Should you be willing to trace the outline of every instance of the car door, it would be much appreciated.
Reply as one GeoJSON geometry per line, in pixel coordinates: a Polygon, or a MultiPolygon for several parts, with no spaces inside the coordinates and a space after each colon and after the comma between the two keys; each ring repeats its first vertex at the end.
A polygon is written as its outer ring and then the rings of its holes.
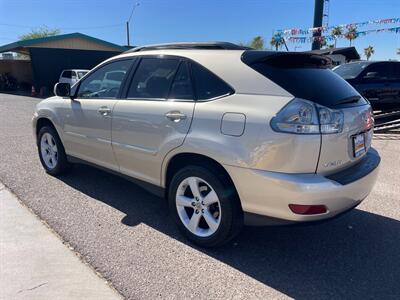
{"type": "Polygon", "coordinates": [[[195,104],[189,70],[187,62],[180,58],[164,56],[160,57],[144,56],[140,61],[126,91],[127,95],[126,99],[121,99],[114,107],[112,126],[112,143],[114,152],[120,168],[121,173],[155,184],[160,184],[160,173],[163,159],[168,152],[182,144],[190,128],[195,104]]]}
{"type": "Polygon", "coordinates": [[[100,67],[87,76],[82,80],[74,93],[73,99],[67,101],[64,117],[64,141],[67,154],[96,164],[114,170],[118,170],[118,166],[115,160],[111,144],[111,120],[114,106],[119,96],[122,84],[133,62],[131,59],[111,61],[100,67]]]}

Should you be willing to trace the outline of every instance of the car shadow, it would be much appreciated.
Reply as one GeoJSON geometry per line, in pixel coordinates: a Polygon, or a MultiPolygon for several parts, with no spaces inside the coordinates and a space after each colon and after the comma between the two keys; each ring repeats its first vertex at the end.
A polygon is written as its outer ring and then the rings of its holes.
{"type": "Polygon", "coordinates": [[[127,215],[120,221],[128,227],[143,223],[212,257],[293,298],[300,299],[341,298],[400,298],[400,222],[396,220],[357,209],[331,222],[310,226],[269,227],[257,228],[245,227],[243,232],[234,240],[221,248],[213,249],[201,249],[187,242],[178,231],[168,215],[167,204],[165,200],[152,195],[136,185],[124,179],[85,165],[75,165],[69,174],[59,177],[63,182],[77,190],[122,212],[127,215]]]}

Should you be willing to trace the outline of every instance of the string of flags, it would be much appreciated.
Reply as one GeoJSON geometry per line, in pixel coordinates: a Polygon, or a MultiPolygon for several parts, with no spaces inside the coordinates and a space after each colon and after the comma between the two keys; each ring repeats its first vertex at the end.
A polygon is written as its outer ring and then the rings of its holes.
{"type": "Polygon", "coordinates": [[[343,28],[341,29],[348,28],[357,28],[366,26],[371,25],[378,25],[389,24],[400,23],[400,18],[386,18],[388,19],[383,19],[373,20],[355,23],[342,24],[335,26],[323,27],[325,26],[303,29],[295,28],[282,30],[278,30],[277,33],[285,36],[304,35],[318,33],[316,32],[325,33],[330,32],[333,28],[338,27],[343,28]]]}
{"type": "MultiPolygon", "coordinates": [[[[346,35],[344,34],[336,36],[330,35],[324,36],[320,36],[312,37],[314,36],[306,37],[302,36],[302,37],[295,36],[287,37],[279,36],[279,33],[278,36],[274,38],[279,39],[279,38],[283,39],[287,42],[298,43],[304,43],[316,41],[320,42],[327,41],[333,41],[338,38],[344,37],[346,35]]],[[[400,33],[400,27],[391,27],[393,28],[375,29],[363,31],[359,31],[354,33],[355,38],[360,36],[364,36],[373,33],[389,32],[392,33],[400,33]]]]}

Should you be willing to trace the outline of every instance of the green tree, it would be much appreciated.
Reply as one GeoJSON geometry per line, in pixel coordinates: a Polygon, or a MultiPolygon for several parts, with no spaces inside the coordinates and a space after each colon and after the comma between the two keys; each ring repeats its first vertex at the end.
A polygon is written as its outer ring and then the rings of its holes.
{"type": "Polygon", "coordinates": [[[350,26],[345,34],[344,33],[345,38],[349,40],[350,44],[351,47],[352,44],[352,40],[356,39],[357,37],[357,28],[354,26],[350,26]]]}
{"type": "Polygon", "coordinates": [[[252,49],[260,50],[264,49],[264,39],[260,36],[256,36],[256,38],[255,36],[251,42],[250,41],[249,47],[254,48],[252,49]]]}
{"type": "Polygon", "coordinates": [[[369,59],[372,55],[373,53],[374,55],[374,48],[370,45],[366,48],[364,48],[364,54],[366,57],[368,61],[369,59]]]}
{"type": "Polygon", "coordinates": [[[336,49],[337,38],[341,36],[343,34],[342,29],[340,26],[337,26],[332,29],[331,34],[334,38],[335,39],[334,46],[336,49]]]}
{"type": "Polygon", "coordinates": [[[46,26],[40,26],[42,27],[35,28],[31,30],[31,32],[19,36],[19,40],[26,40],[40,38],[51,36],[54,36],[60,34],[61,30],[56,28],[55,29],[51,29],[46,26]]]}
{"type": "Polygon", "coordinates": [[[284,45],[284,41],[282,35],[279,33],[275,33],[272,37],[270,43],[271,46],[275,47],[275,49],[277,52],[279,48],[283,45],[284,45]]]}

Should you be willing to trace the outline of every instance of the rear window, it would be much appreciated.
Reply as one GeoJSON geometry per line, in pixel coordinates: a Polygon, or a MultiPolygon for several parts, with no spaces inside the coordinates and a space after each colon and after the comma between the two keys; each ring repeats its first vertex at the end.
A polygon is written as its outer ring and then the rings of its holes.
{"type": "Polygon", "coordinates": [[[294,96],[314,102],[327,107],[336,107],[344,103],[354,105],[359,105],[367,103],[364,99],[360,98],[357,102],[359,95],[357,91],[341,77],[329,69],[326,58],[317,55],[289,53],[270,54],[263,58],[252,61],[242,57],[242,60],[252,68],[277,84],[294,96]]]}
{"type": "Polygon", "coordinates": [[[71,78],[72,76],[72,71],[65,71],[62,73],[62,77],[67,78],[71,78]]]}

